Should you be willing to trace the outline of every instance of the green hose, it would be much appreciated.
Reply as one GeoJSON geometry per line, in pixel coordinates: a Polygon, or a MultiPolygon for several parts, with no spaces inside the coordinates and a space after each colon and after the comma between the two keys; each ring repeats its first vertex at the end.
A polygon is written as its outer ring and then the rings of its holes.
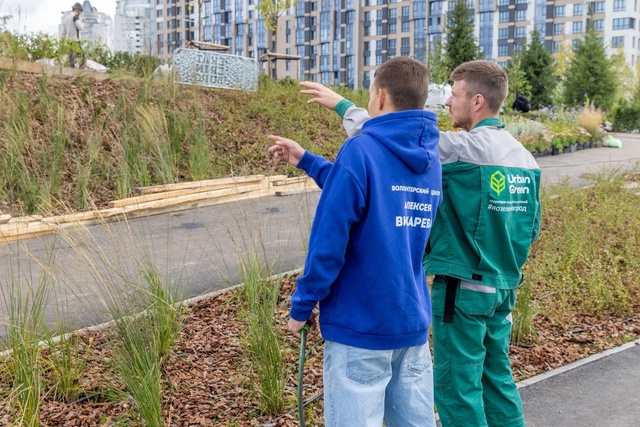
{"type": "Polygon", "coordinates": [[[300,424],[301,427],[306,427],[306,426],[303,408],[303,372],[305,359],[306,347],[306,342],[307,334],[309,331],[309,325],[310,324],[306,323],[303,328],[299,331],[301,340],[299,361],[298,384],[298,409],[300,424]]]}

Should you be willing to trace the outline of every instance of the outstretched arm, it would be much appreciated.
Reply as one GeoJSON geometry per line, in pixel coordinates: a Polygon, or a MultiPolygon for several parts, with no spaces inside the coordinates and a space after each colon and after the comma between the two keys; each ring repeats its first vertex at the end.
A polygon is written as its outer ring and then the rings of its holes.
{"type": "Polygon", "coordinates": [[[295,141],[275,135],[269,135],[268,138],[276,143],[267,150],[277,161],[285,162],[306,172],[316,183],[322,190],[324,183],[333,164],[321,156],[316,156],[305,150],[295,141]]]}
{"type": "Polygon", "coordinates": [[[286,162],[295,167],[297,167],[300,160],[304,154],[305,150],[295,141],[275,135],[269,135],[268,138],[276,143],[267,150],[277,161],[286,162]]]}
{"type": "Polygon", "coordinates": [[[312,96],[312,98],[307,101],[308,104],[315,103],[322,105],[331,110],[336,110],[336,106],[342,101],[346,99],[345,98],[320,83],[305,81],[299,84],[305,88],[307,88],[300,91],[303,94],[312,96]]]}

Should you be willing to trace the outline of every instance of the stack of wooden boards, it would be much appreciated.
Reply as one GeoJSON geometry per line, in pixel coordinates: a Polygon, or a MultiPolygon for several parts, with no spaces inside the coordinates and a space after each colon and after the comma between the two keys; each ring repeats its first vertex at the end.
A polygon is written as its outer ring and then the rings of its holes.
{"type": "Polygon", "coordinates": [[[138,196],[108,202],[110,208],[99,210],[47,217],[37,215],[21,217],[12,217],[8,215],[0,215],[0,242],[7,242],[50,233],[61,227],[71,226],[78,223],[102,221],[112,217],[121,218],[165,212],[238,201],[273,195],[284,196],[318,189],[314,181],[307,177],[289,177],[282,175],[267,177],[263,175],[252,175],[237,177],[143,187],[136,188],[138,196]]]}

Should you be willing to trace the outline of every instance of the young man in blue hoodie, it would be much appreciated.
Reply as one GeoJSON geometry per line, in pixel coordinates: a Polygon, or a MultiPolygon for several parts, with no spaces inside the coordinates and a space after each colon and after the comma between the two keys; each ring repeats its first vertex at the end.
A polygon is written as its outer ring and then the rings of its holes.
{"type": "Polygon", "coordinates": [[[441,167],[436,146],[438,141],[437,116],[423,109],[428,93],[428,68],[414,59],[398,57],[387,61],[377,69],[370,91],[369,112],[371,118],[364,123],[360,134],[345,141],[333,163],[303,150],[296,142],[277,136],[268,137],[277,144],[268,149],[273,156],[305,171],[323,189],[312,225],[304,272],[292,297],[288,329],[295,335],[312,316],[313,309],[319,304],[320,330],[326,341],[324,351],[324,411],[326,427],[381,426],[384,421],[388,427],[434,426],[432,365],[428,342],[428,333],[431,320],[431,305],[421,258],[441,199],[441,167]]]}

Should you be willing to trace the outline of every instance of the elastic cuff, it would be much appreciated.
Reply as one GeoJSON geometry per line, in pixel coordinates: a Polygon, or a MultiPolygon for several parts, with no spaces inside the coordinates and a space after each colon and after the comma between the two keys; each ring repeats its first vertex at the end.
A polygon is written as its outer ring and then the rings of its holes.
{"type": "Polygon", "coordinates": [[[354,103],[346,99],[342,99],[336,106],[335,110],[338,115],[342,118],[343,118],[345,113],[350,107],[355,105],[354,103]]]}

